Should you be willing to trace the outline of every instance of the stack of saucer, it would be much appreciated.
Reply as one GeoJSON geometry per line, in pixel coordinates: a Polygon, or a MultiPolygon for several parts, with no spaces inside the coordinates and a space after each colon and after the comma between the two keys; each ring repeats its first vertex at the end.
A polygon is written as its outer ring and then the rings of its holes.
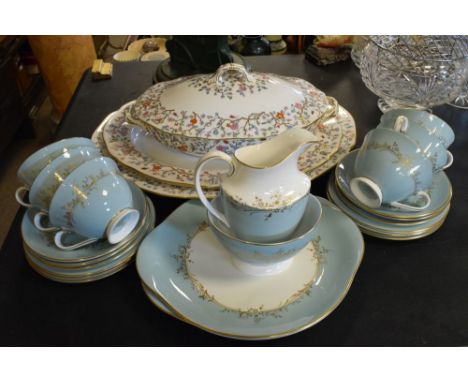
{"type": "Polygon", "coordinates": [[[341,209],[356,222],[364,233],[381,238],[393,240],[410,240],[424,237],[433,233],[442,225],[449,211],[452,192],[450,182],[443,170],[451,166],[453,162],[453,156],[448,149],[455,137],[452,129],[445,121],[426,111],[411,109],[393,109],[384,113],[378,126],[367,134],[361,148],[347,155],[337,166],[335,172],[335,179],[330,179],[327,190],[329,198],[341,209]]]}
{"type": "MultiPolygon", "coordinates": [[[[405,211],[389,205],[383,205],[378,208],[370,208],[358,200],[352,192],[350,186],[354,165],[358,150],[354,150],[345,157],[337,166],[335,170],[335,176],[330,177],[327,189],[327,197],[346,214],[354,220],[363,233],[376,237],[391,240],[409,240],[421,238],[431,234],[441,227],[449,211],[452,194],[452,189],[449,179],[442,170],[433,176],[432,184],[427,191],[431,198],[429,206],[419,211],[405,211]]],[[[417,197],[408,202],[418,203],[417,197]]]]}
{"type": "MultiPolygon", "coordinates": [[[[100,240],[87,246],[71,251],[65,251],[56,247],[54,243],[54,232],[41,232],[34,226],[33,219],[35,211],[31,209],[27,210],[23,218],[21,229],[26,258],[31,267],[41,275],[55,281],[67,283],[84,283],[99,280],[111,276],[129,265],[134,258],[139,245],[148,232],[155,227],[155,211],[152,203],[139,188],[130,183],[136,208],[140,213],[139,221],[133,232],[122,241],[116,244],[111,244],[106,240],[100,240]]],[[[72,242],[77,240],[73,233],[66,239],[72,242]]]]}
{"type": "Polygon", "coordinates": [[[137,187],[120,176],[117,165],[112,159],[101,156],[91,140],[84,138],[72,138],[56,142],[43,148],[30,156],[19,168],[18,177],[23,184],[17,191],[15,197],[20,204],[28,208],[23,218],[22,227],[22,236],[27,261],[40,274],[53,280],[72,283],[92,281],[106,277],[125,267],[132,258],[139,243],[147,232],[154,227],[155,214],[152,204],[137,187]]]}

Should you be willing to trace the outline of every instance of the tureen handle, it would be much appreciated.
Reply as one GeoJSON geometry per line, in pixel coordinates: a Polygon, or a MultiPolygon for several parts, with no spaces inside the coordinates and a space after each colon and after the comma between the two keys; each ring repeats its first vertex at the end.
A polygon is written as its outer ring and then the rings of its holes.
{"type": "Polygon", "coordinates": [[[237,76],[241,76],[244,81],[253,82],[255,81],[254,77],[247,70],[243,65],[235,63],[228,63],[223,65],[218,68],[215,74],[212,78],[212,82],[213,82],[217,85],[222,85],[226,74],[234,72],[237,76]]]}
{"type": "Polygon", "coordinates": [[[232,158],[224,152],[218,151],[213,151],[207,153],[199,160],[195,169],[195,188],[200,200],[212,215],[216,217],[219,220],[228,227],[231,227],[225,216],[220,212],[209,202],[204,193],[202,189],[200,180],[200,176],[205,165],[208,162],[215,159],[226,161],[230,166],[230,171],[228,176],[233,174],[234,170],[234,166],[232,162],[232,158]]]}

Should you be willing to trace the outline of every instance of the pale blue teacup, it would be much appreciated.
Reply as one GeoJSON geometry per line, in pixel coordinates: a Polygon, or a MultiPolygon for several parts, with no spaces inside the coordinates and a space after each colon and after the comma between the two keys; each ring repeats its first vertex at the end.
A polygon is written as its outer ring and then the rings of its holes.
{"type": "Polygon", "coordinates": [[[451,127],[444,121],[440,118],[424,110],[408,109],[393,109],[384,113],[381,118],[381,123],[385,125],[392,126],[395,124],[397,118],[402,115],[408,118],[409,126],[417,126],[426,130],[428,134],[436,137],[441,140],[446,149],[452,144],[455,138],[455,135],[451,127]]]}
{"type": "Polygon", "coordinates": [[[100,156],[101,154],[95,146],[83,146],[70,149],[56,158],[49,164],[44,167],[34,180],[29,191],[29,201],[24,201],[24,192],[29,188],[23,186],[18,189],[15,196],[19,204],[28,208],[33,207],[43,211],[47,212],[54,193],[67,176],[75,169],[83,163],[89,160],[100,156]]]}
{"type": "Polygon", "coordinates": [[[111,158],[99,157],[84,163],[72,172],[68,176],[55,193],[52,199],[49,210],[49,219],[52,225],[61,229],[55,234],[55,243],[60,249],[69,250],[78,248],[104,238],[113,245],[125,239],[135,228],[139,220],[139,211],[134,206],[131,190],[126,180],[118,174],[117,166],[111,158]],[[63,236],[69,232],[73,232],[85,238],[85,240],[71,245],[63,244],[63,236]]]}
{"type": "Polygon", "coordinates": [[[238,237],[248,241],[259,242],[274,242],[280,240],[284,240],[289,237],[296,228],[300,221],[307,205],[309,193],[308,193],[290,205],[285,207],[281,207],[274,209],[264,209],[254,208],[243,204],[225,194],[221,191],[223,210],[224,215],[229,222],[232,230],[238,237]]]}
{"type": "Polygon", "coordinates": [[[81,146],[86,146],[95,147],[95,144],[90,139],[77,137],[79,138],[72,138],[60,140],[42,148],[34,153],[25,160],[17,171],[17,177],[27,188],[31,187],[37,175],[41,172],[44,167],[53,161],[57,157],[71,149],[81,146]]]}
{"type": "Polygon", "coordinates": [[[432,164],[413,140],[401,133],[387,129],[374,129],[367,134],[356,158],[354,166],[354,172],[350,181],[350,188],[355,197],[362,203],[371,208],[377,208],[384,204],[410,211],[419,211],[424,209],[429,205],[431,200],[429,195],[426,191],[432,183],[432,164]],[[413,195],[417,196],[424,201],[417,206],[400,202],[413,195]]]}
{"type": "MultiPolygon", "coordinates": [[[[267,243],[261,242],[256,242],[240,239],[234,232],[208,211],[208,221],[216,237],[226,249],[230,252],[233,262],[239,269],[245,273],[256,276],[267,276],[281,272],[289,266],[293,257],[311,241],[316,233],[315,229],[319,223],[322,213],[322,207],[320,202],[315,196],[308,194],[305,199],[306,203],[305,212],[300,220],[299,224],[289,237],[285,240],[267,243]]],[[[213,202],[214,206],[221,211],[223,211],[223,206],[222,197],[218,196],[213,202]]],[[[253,231],[258,228],[252,227],[253,231]]]]}
{"type": "Polygon", "coordinates": [[[381,122],[376,128],[383,128],[392,129],[406,135],[414,140],[418,145],[422,151],[429,159],[432,163],[434,173],[449,168],[453,163],[453,156],[450,151],[447,150],[443,142],[434,132],[434,130],[431,131],[425,128],[423,124],[417,123],[410,123],[409,119],[404,115],[399,115],[393,125],[389,122],[381,122]]]}

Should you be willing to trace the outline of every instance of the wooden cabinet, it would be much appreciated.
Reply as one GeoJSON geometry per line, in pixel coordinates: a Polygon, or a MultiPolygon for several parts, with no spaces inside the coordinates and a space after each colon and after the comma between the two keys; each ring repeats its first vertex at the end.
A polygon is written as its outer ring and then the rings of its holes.
{"type": "Polygon", "coordinates": [[[27,45],[27,41],[25,37],[15,36],[0,36],[0,154],[10,142],[17,131],[21,128],[32,130],[31,121],[29,115],[43,100],[45,96],[45,88],[40,74],[30,76],[30,78],[19,79],[19,70],[21,51],[27,45]]]}

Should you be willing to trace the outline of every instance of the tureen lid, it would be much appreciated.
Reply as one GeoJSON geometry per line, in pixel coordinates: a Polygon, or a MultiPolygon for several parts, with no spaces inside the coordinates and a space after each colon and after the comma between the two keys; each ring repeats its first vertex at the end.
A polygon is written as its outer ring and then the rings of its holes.
{"type": "Polygon", "coordinates": [[[328,101],[325,94],[306,81],[300,79],[264,73],[249,73],[244,66],[232,63],[221,66],[215,74],[206,74],[180,78],[175,80],[156,84],[143,93],[132,106],[127,117],[133,122],[149,128],[159,129],[169,133],[192,137],[216,139],[237,138],[267,138],[297,126],[304,127],[311,124],[324,114],[328,107],[328,101]]]}

